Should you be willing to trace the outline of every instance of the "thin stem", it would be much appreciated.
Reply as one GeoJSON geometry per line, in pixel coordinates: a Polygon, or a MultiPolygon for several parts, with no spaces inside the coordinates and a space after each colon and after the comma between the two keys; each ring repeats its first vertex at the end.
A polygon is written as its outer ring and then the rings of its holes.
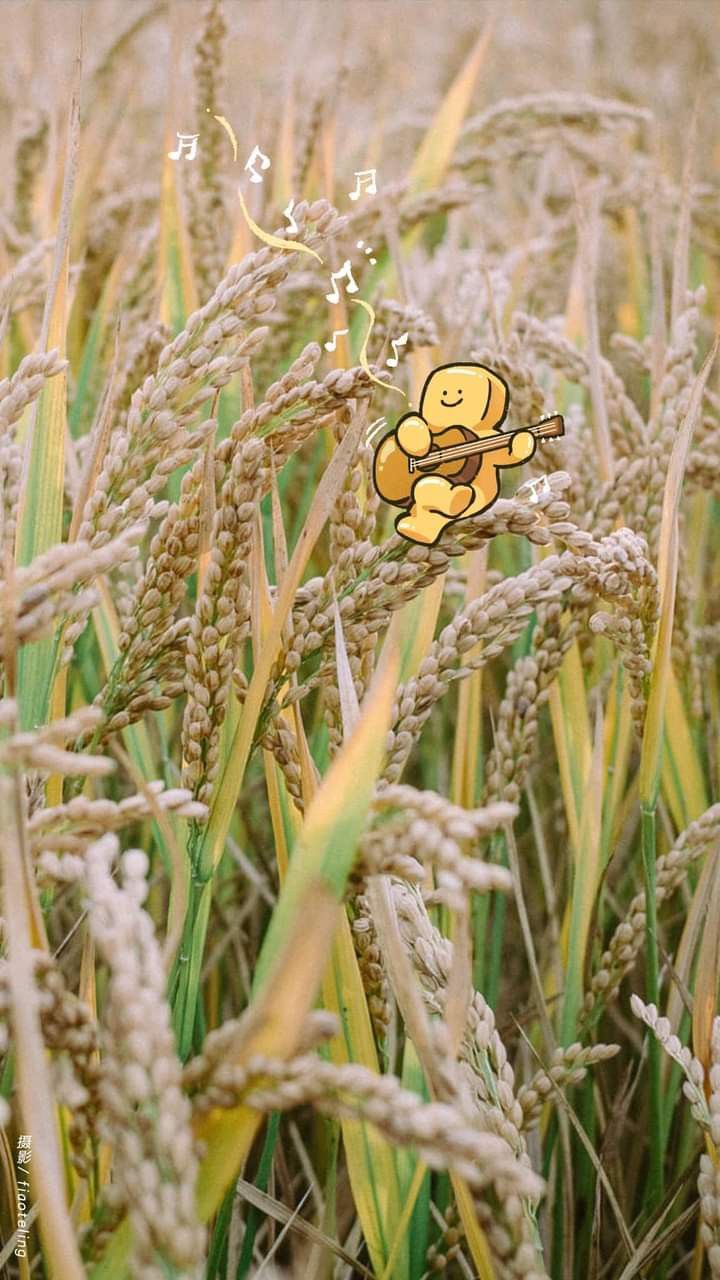
{"type": "MultiPolygon", "coordinates": [[[[268,1124],[255,1183],[256,1187],[262,1191],[267,1191],[279,1128],[280,1115],[276,1112],[269,1117],[268,1124]]],[[[256,1235],[261,1222],[261,1213],[255,1206],[251,1206],[248,1212],[246,1227],[236,1274],[236,1280],[245,1280],[251,1266],[256,1235]]]]}
{"type": "Polygon", "coordinates": [[[210,874],[202,875],[197,864],[197,848],[194,831],[190,836],[189,848],[192,870],[188,902],[181,940],[172,969],[169,984],[169,997],[172,1009],[173,1025],[177,1040],[179,1056],[183,1062],[187,1060],[192,1050],[198,1002],[201,988],[201,972],[212,893],[212,879],[210,874]]]}
{"type": "MultiPolygon", "coordinates": [[[[646,909],[646,995],[648,1003],[658,1006],[659,992],[659,973],[657,939],[656,874],[656,808],[643,805],[641,815],[642,850],[645,885],[646,909]]],[[[650,1079],[649,1173],[646,1200],[646,1210],[651,1214],[659,1207],[663,1196],[663,1163],[664,1125],[661,1074],[661,1056],[660,1045],[651,1033],[648,1038],[648,1056],[650,1079]]]]}
{"type": "MultiPolygon", "coordinates": [[[[495,1009],[499,992],[507,903],[505,894],[495,892],[492,896],[493,900],[493,909],[490,944],[490,956],[487,979],[486,999],[491,1009],[495,1009]]],[[[506,840],[504,833],[497,833],[491,840],[492,861],[508,868],[508,856],[506,840]]]]}

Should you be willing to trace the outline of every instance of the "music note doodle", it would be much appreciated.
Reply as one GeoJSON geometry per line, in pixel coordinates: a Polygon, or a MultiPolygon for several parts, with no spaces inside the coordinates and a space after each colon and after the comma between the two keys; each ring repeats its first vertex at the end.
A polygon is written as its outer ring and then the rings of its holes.
{"type": "Polygon", "coordinates": [[[529,500],[531,504],[538,504],[540,496],[544,496],[551,492],[548,477],[545,473],[542,476],[533,478],[527,481],[522,487],[530,490],[530,498],[529,500]]]}
{"type": "Polygon", "coordinates": [[[397,367],[399,359],[398,352],[398,348],[405,345],[407,343],[409,334],[405,332],[396,340],[391,340],[391,344],[394,352],[394,356],[389,357],[386,362],[387,366],[393,368],[397,367]]]}
{"type": "Polygon", "coordinates": [[[259,161],[261,170],[265,171],[271,167],[271,159],[263,153],[257,145],[255,145],[244,167],[246,171],[250,170],[250,181],[253,183],[262,183],[263,179],[261,175],[253,166],[259,161]]]}
{"type": "Polygon", "coordinates": [[[291,197],[287,206],[283,211],[283,216],[289,219],[288,234],[296,234],[298,230],[298,225],[295,220],[292,212],[295,205],[294,198],[291,197]]]}
{"type": "Polygon", "coordinates": [[[370,195],[374,195],[377,191],[376,178],[376,168],[363,171],[355,171],[356,185],[353,192],[348,193],[350,199],[356,201],[359,199],[363,189],[370,195]]]}
{"type": "MultiPolygon", "coordinates": [[[[365,247],[365,253],[368,257],[371,265],[375,265],[378,260],[374,257],[370,256],[373,252],[372,247],[365,247]]],[[[364,240],[359,240],[356,247],[360,249],[364,247],[364,240]]]]}
{"type": "Polygon", "coordinates": [[[334,330],[331,341],[324,343],[325,349],[330,352],[334,352],[336,349],[336,338],[349,333],[349,328],[334,330]]]}
{"type": "Polygon", "coordinates": [[[347,278],[346,293],[351,294],[358,292],[359,287],[353,278],[350,260],[346,259],[341,269],[336,272],[331,273],[331,282],[333,286],[332,292],[325,295],[326,299],[332,303],[338,303],[340,298],[336,282],[343,278],[347,278]]]}
{"type": "Polygon", "coordinates": [[[197,141],[200,134],[182,134],[177,131],[178,145],[176,151],[167,152],[168,157],[174,160],[178,160],[185,149],[187,149],[186,160],[193,160],[197,153],[197,141]]]}

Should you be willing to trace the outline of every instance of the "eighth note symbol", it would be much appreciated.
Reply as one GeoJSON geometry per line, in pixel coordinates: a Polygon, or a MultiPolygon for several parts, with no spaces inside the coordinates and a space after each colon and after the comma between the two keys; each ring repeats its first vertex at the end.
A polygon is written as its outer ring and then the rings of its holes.
{"type": "Polygon", "coordinates": [[[334,352],[336,349],[336,341],[338,337],[349,333],[349,328],[334,330],[331,341],[324,343],[325,349],[330,352],[334,352]]]}
{"type": "Polygon", "coordinates": [[[346,259],[341,269],[336,272],[331,273],[331,281],[333,285],[333,291],[325,295],[326,299],[332,303],[338,303],[340,297],[337,286],[338,279],[346,278],[348,282],[346,288],[347,294],[352,294],[358,292],[358,286],[353,277],[350,260],[346,259]]]}
{"type": "Polygon", "coordinates": [[[544,473],[542,476],[529,479],[522,487],[530,490],[530,504],[538,504],[540,496],[544,496],[551,492],[548,476],[544,473]]]}
{"type": "Polygon", "coordinates": [[[295,235],[298,230],[298,226],[295,220],[292,212],[295,205],[294,198],[291,197],[287,207],[283,211],[283,216],[289,219],[288,234],[295,235]]]}
{"type": "Polygon", "coordinates": [[[178,160],[185,150],[187,149],[186,160],[193,160],[197,153],[197,142],[200,134],[184,134],[177,132],[178,144],[176,150],[167,153],[168,157],[174,160],[178,160]]]}
{"type": "Polygon", "coordinates": [[[350,199],[356,202],[359,198],[364,187],[369,195],[373,195],[377,193],[376,178],[376,168],[363,171],[355,171],[354,175],[357,179],[355,188],[353,192],[348,193],[350,199]]]}
{"type": "Polygon", "coordinates": [[[398,352],[398,348],[405,345],[407,343],[409,334],[405,332],[396,340],[391,340],[391,344],[394,352],[394,356],[389,357],[386,362],[387,366],[393,368],[397,367],[399,359],[398,352]]]}
{"type": "Polygon", "coordinates": [[[259,161],[261,170],[265,171],[271,167],[271,159],[263,153],[257,145],[255,145],[244,167],[246,171],[250,170],[250,181],[253,183],[262,183],[263,179],[260,173],[255,170],[254,165],[259,161]]]}

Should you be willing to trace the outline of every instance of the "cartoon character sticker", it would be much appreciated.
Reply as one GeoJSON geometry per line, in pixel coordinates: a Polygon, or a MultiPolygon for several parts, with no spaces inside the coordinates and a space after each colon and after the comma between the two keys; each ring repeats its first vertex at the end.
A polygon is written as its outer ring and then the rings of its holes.
{"type": "Polygon", "coordinates": [[[500,494],[500,469],[521,465],[534,455],[537,440],[564,435],[563,419],[559,414],[528,428],[502,433],[498,431],[508,412],[510,388],[498,372],[477,363],[456,363],[437,367],[425,380],[418,412],[407,412],[376,449],[374,463],[374,484],[380,496],[389,503],[404,509],[395,522],[396,531],[410,541],[426,545],[434,544],[449,523],[488,511],[500,494]]]}

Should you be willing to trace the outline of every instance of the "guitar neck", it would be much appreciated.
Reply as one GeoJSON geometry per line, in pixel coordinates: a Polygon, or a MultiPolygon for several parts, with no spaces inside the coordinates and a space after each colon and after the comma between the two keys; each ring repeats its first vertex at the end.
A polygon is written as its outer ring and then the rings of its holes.
{"type": "Polygon", "coordinates": [[[429,456],[411,460],[411,470],[428,468],[433,469],[443,462],[492,452],[508,445],[519,430],[529,431],[537,440],[564,436],[564,421],[561,415],[554,415],[536,424],[473,441],[436,450],[429,456]]]}

